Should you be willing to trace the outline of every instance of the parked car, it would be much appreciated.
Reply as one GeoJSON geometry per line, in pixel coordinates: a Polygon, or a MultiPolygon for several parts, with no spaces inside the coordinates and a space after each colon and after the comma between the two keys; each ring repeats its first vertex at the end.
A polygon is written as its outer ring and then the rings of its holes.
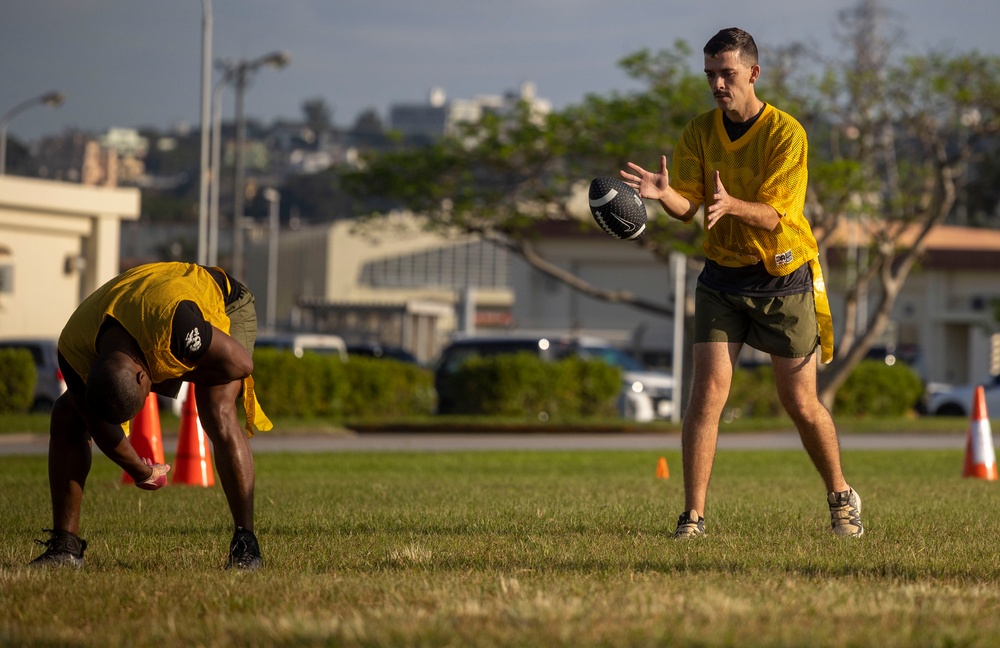
{"type": "Polygon", "coordinates": [[[28,350],[32,356],[36,367],[37,377],[32,406],[32,411],[43,412],[51,411],[56,400],[67,388],[61,371],[58,365],[57,339],[44,338],[0,339],[0,348],[22,348],[28,350]]]}
{"type": "Polygon", "coordinates": [[[350,344],[346,346],[348,356],[358,356],[376,358],[387,358],[415,364],[419,364],[417,358],[410,352],[400,347],[382,345],[378,343],[360,343],[356,344],[350,344]]]}
{"type": "Polygon", "coordinates": [[[990,377],[982,383],[955,386],[932,383],[928,385],[925,397],[925,409],[928,414],[943,416],[967,416],[971,413],[975,388],[980,385],[984,386],[985,403],[990,416],[995,417],[1000,415],[1000,375],[990,377]]]}
{"type": "Polygon", "coordinates": [[[443,349],[435,366],[435,385],[438,395],[438,413],[455,412],[456,404],[448,389],[449,380],[466,360],[475,357],[484,357],[522,352],[532,353],[545,360],[557,360],[574,355],[602,360],[621,369],[623,381],[617,402],[619,413],[624,418],[637,421],[651,421],[657,418],[668,418],[672,413],[674,380],[670,374],[647,369],[636,359],[605,341],[597,338],[542,336],[469,337],[456,339],[443,349]]]}

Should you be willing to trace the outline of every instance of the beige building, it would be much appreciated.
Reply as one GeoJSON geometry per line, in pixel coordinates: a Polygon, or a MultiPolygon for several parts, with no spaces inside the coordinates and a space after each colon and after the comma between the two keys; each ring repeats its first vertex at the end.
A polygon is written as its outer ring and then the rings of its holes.
{"type": "Polygon", "coordinates": [[[0,337],[57,337],[69,316],[84,297],[119,272],[120,221],[138,219],[140,212],[140,192],[136,189],[99,187],[3,175],[0,179],[0,337]]]}
{"type": "Polygon", "coordinates": [[[405,213],[395,213],[365,224],[344,220],[330,224],[281,230],[277,247],[277,277],[269,276],[269,230],[264,226],[248,231],[245,281],[255,294],[260,329],[297,330],[339,334],[350,343],[372,342],[403,347],[425,362],[433,360],[452,332],[477,326],[507,325],[514,296],[507,278],[507,254],[470,236],[447,237],[423,231],[417,218],[405,213]],[[269,293],[269,280],[278,286],[273,297],[269,293]]]}

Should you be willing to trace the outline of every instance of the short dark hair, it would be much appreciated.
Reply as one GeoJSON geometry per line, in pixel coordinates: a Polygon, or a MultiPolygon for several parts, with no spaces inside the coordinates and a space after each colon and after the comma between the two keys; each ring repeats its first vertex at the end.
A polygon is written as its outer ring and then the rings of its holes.
{"type": "Polygon", "coordinates": [[[704,50],[705,55],[714,56],[731,51],[738,52],[741,60],[749,66],[758,65],[758,49],[752,36],[744,30],[734,27],[721,30],[706,43],[704,50]]]}
{"type": "Polygon", "coordinates": [[[107,359],[99,359],[92,366],[88,374],[86,389],[86,400],[89,407],[103,420],[112,424],[119,425],[136,417],[144,405],[147,395],[135,378],[135,374],[127,365],[107,359]]]}

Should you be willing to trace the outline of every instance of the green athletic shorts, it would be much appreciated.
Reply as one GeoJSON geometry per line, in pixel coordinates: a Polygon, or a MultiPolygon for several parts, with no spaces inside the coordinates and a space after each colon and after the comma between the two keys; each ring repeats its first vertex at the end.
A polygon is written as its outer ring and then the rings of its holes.
{"type": "Polygon", "coordinates": [[[750,297],[724,293],[707,287],[699,283],[696,290],[695,327],[694,343],[712,342],[743,343],[774,356],[793,358],[807,357],[816,349],[819,339],[814,297],[812,292],[776,297],[750,297]]]}
{"type": "Polygon", "coordinates": [[[236,300],[226,306],[226,314],[230,320],[230,330],[229,335],[252,353],[257,335],[257,319],[254,296],[246,286],[242,286],[242,292],[236,300]]]}

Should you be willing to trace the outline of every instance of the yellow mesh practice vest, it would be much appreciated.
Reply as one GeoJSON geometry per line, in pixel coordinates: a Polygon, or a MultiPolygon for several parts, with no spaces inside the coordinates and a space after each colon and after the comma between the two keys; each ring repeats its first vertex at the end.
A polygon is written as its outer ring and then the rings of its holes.
{"type": "Polygon", "coordinates": [[[779,225],[771,232],[746,225],[734,218],[722,217],[708,232],[702,249],[707,257],[726,267],[738,267],[763,262],[769,273],[776,276],[787,275],[818,255],[817,245],[809,224],[803,214],[807,184],[807,141],[804,129],[794,118],[768,104],[750,130],[734,142],[730,142],[723,123],[723,114],[720,108],[700,115],[688,124],[674,153],[670,185],[692,203],[710,205],[715,190],[714,173],[718,169],[724,187],[730,195],[741,200],[772,205],[780,216],[779,225]]]}
{"type": "Polygon", "coordinates": [[[84,300],[68,321],[60,337],[59,347],[65,358],[85,382],[96,355],[96,339],[101,326],[107,317],[115,319],[137,341],[147,360],[151,379],[155,383],[182,376],[193,368],[176,359],[170,349],[171,328],[176,307],[183,301],[193,301],[210,324],[228,334],[230,323],[225,313],[222,291],[210,273],[199,265],[178,263],[154,263],[136,267],[109,281],[84,300]]]}
{"type": "Polygon", "coordinates": [[[715,189],[714,171],[719,170],[722,185],[731,196],[749,202],[769,204],[781,217],[773,232],[749,226],[732,217],[721,217],[707,233],[703,248],[706,257],[726,267],[741,267],[763,262],[768,272],[775,276],[788,275],[807,263],[811,265],[821,350],[821,362],[828,363],[833,359],[834,339],[832,319],[821,268],[818,262],[818,247],[810,226],[804,215],[804,208],[808,177],[807,164],[808,145],[805,131],[793,117],[767,104],[755,124],[733,143],[725,131],[722,109],[717,109],[701,114],[687,125],[674,152],[670,184],[675,190],[694,204],[710,206],[715,189]]]}
{"type": "MultiPolygon", "coordinates": [[[[171,329],[176,308],[183,301],[194,302],[210,325],[229,335],[230,321],[226,314],[222,290],[208,271],[199,265],[172,262],[142,265],[127,271],[106,283],[85,299],[69,319],[59,338],[59,350],[85,383],[96,356],[96,341],[101,326],[108,317],[115,319],[138,343],[146,358],[151,379],[155,383],[182,376],[194,368],[177,360],[170,348],[171,329]]],[[[271,425],[256,401],[251,377],[244,380],[244,406],[247,414],[246,431],[251,437],[254,425],[263,430],[270,429],[271,425]]]]}

